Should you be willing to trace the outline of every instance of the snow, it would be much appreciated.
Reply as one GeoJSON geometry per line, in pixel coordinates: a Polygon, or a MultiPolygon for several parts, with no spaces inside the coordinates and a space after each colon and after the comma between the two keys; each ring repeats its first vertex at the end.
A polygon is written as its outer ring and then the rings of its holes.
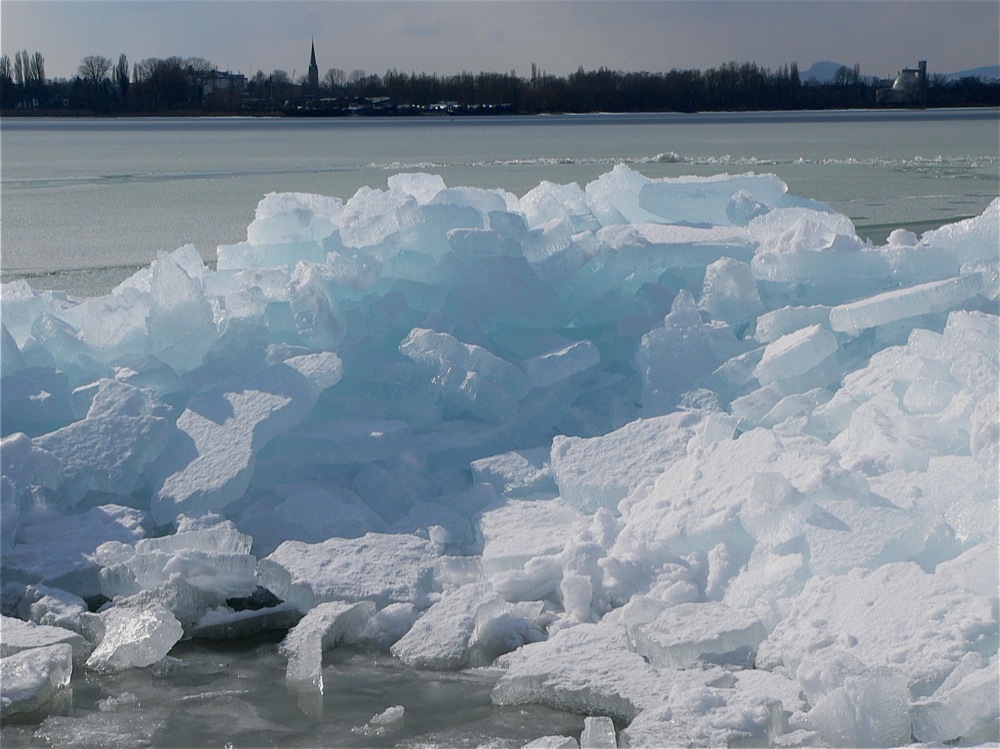
{"type": "MultiPolygon", "coordinates": [[[[173,646],[183,638],[214,641],[285,631],[286,683],[311,717],[320,707],[326,649],[365,648],[422,671],[499,667],[492,697],[497,705],[541,705],[587,716],[581,736],[540,736],[530,746],[876,746],[999,742],[997,640],[1000,341],[997,200],[980,216],[918,235],[898,228],[882,246],[861,240],[849,218],[795,195],[772,174],[651,179],[620,165],[587,186],[543,182],[520,198],[498,190],[449,186],[435,174],[400,174],[347,198],[276,192],[262,198],[243,243],[219,248],[214,270],[189,245],[163,255],[105,296],[81,301],[14,281],[1,289],[2,439],[0,446],[3,713],[46,717],[89,671],[170,670],[173,646]]],[[[400,731],[412,713],[401,703],[354,729],[367,737],[400,731]]],[[[115,707],[110,723],[80,717],[78,730],[134,732],[115,707]]],[[[37,735],[59,737],[75,729],[54,713],[37,735]]]]}

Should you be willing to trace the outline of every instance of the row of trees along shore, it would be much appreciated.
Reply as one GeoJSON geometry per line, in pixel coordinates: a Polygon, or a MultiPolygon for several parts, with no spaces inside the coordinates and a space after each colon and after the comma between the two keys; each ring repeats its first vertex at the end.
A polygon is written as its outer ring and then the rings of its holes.
{"type": "MultiPolygon", "coordinates": [[[[748,62],[730,62],[705,71],[675,69],[662,73],[580,69],[564,78],[538,71],[533,63],[529,79],[513,72],[442,75],[388,70],[383,76],[331,68],[313,90],[304,76],[295,81],[284,71],[258,72],[251,77],[221,72],[205,58],[147,58],[130,66],[124,54],[115,61],[97,54],[83,58],[73,79],[46,79],[43,55],[25,51],[0,56],[0,106],[4,114],[89,115],[307,114],[320,112],[417,113],[426,111],[539,113],[569,112],[726,111],[867,108],[878,106],[876,92],[892,84],[862,77],[857,66],[839,68],[832,81],[802,80],[795,62],[773,71],[748,62]]],[[[934,74],[928,78],[923,107],[1000,106],[1000,82],[969,78],[950,80],[934,74]]]]}

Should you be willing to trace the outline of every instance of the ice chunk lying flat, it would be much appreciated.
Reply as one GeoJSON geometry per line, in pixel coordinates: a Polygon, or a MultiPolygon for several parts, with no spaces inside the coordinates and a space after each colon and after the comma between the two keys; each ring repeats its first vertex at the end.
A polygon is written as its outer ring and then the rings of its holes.
{"type": "Polygon", "coordinates": [[[757,318],[755,329],[755,339],[762,343],[770,343],[777,340],[783,336],[809,326],[818,324],[828,327],[830,307],[819,305],[814,306],[784,307],[764,313],[757,318]]]}
{"type": "Polygon", "coordinates": [[[586,714],[602,714],[626,722],[632,720],[643,708],[654,706],[663,700],[666,685],[644,658],[629,648],[624,627],[603,622],[598,624],[584,624],[560,631],[546,641],[528,645],[504,657],[505,672],[492,692],[493,703],[504,705],[541,704],[559,709],[586,714]]]}
{"type": "Polygon", "coordinates": [[[81,617],[88,609],[86,602],[74,594],[44,585],[29,585],[25,587],[24,594],[18,605],[18,617],[37,624],[54,626],[82,633],[83,628],[81,617]]]}
{"type": "Polygon", "coordinates": [[[804,375],[821,364],[829,357],[837,351],[838,345],[834,335],[819,325],[814,325],[784,336],[766,346],[761,360],[754,370],[754,374],[763,385],[804,375]]]}
{"type": "Polygon", "coordinates": [[[615,431],[601,437],[583,438],[557,436],[552,440],[551,461],[561,499],[585,512],[592,512],[599,507],[617,508],[618,502],[633,489],[666,469],[673,460],[682,457],[701,417],[693,412],[680,412],[647,419],[638,419],[615,431]]]}
{"type": "Polygon", "coordinates": [[[357,603],[328,602],[317,605],[290,631],[278,648],[288,657],[286,679],[291,682],[323,691],[322,652],[339,644],[350,644],[357,641],[375,614],[375,606],[370,600],[357,603]]]}
{"type": "Polygon", "coordinates": [[[183,516],[178,519],[178,532],[170,535],[142,539],[136,543],[135,548],[138,554],[158,552],[171,553],[182,550],[201,551],[214,553],[249,554],[253,541],[251,537],[239,531],[231,521],[221,519],[213,514],[193,520],[183,516]]]}
{"type": "Polygon", "coordinates": [[[156,605],[141,608],[122,606],[113,607],[99,614],[105,631],[98,646],[87,661],[87,667],[99,670],[114,671],[148,666],[164,657],[183,634],[181,625],[170,611],[156,605]]]}
{"type": "Polygon", "coordinates": [[[754,613],[748,610],[734,609],[721,603],[706,602],[702,603],[684,603],[668,608],[652,620],[636,627],[632,633],[636,651],[647,658],[652,666],[659,668],[683,669],[693,666],[699,661],[735,663],[745,665],[751,662],[753,651],[765,637],[764,626],[754,613]]]}
{"type": "Polygon", "coordinates": [[[191,586],[220,599],[250,595],[256,587],[255,570],[257,561],[252,555],[242,554],[205,552],[197,549],[180,549],[171,553],[156,551],[137,554],[125,561],[110,565],[101,570],[102,591],[107,597],[131,596],[142,590],[152,590],[166,585],[176,574],[191,586]]]}
{"type": "Polygon", "coordinates": [[[259,563],[260,584],[282,599],[295,604],[304,613],[320,602],[338,600],[352,602],[372,599],[380,609],[391,603],[412,603],[422,608],[429,604],[428,595],[432,588],[434,563],[437,555],[432,544],[416,536],[400,534],[394,535],[369,533],[358,539],[333,538],[318,544],[289,541],[282,543],[274,552],[259,563]]]}
{"type": "Polygon", "coordinates": [[[946,311],[970,299],[983,290],[982,276],[976,273],[891,291],[858,301],[836,306],[830,310],[830,323],[834,330],[856,335],[862,330],[930,313],[946,311]]]}
{"type": "MultiPolygon", "coordinates": [[[[64,643],[24,650],[0,659],[0,717],[5,719],[15,714],[33,711],[44,705],[58,688],[68,685],[72,674],[72,646],[64,643]]],[[[6,625],[3,632],[6,638],[6,625]]]]}
{"type": "Polygon", "coordinates": [[[59,644],[66,644],[72,647],[75,659],[79,659],[89,649],[89,645],[80,634],[57,626],[40,625],[5,616],[0,616],[0,632],[2,636],[0,643],[0,657],[4,658],[23,651],[59,644]]]}
{"type": "MultiPolygon", "coordinates": [[[[221,604],[226,598],[251,595],[256,587],[256,559],[248,553],[252,542],[250,537],[239,532],[230,521],[219,521],[219,517],[210,515],[194,520],[181,516],[178,523],[178,532],[172,535],[140,540],[132,553],[126,546],[113,551],[110,547],[103,547],[101,578],[102,593],[110,598],[135,595],[144,590],[151,591],[183,582],[185,588],[191,588],[193,596],[206,603],[221,604]]],[[[168,606],[184,621],[179,612],[168,606]]]]}
{"type": "MultiPolygon", "coordinates": [[[[392,646],[391,651],[405,663],[416,668],[449,669],[489,664],[499,655],[513,650],[527,642],[540,641],[544,636],[538,628],[518,614],[517,607],[505,603],[489,585],[482,583],[470,583],[446,594],[425,613],[403,637],[392,646]]],[[[542,604],[538,604],[536,613],[540,612],[542,604]]]]}
{"type": "Polygon", "coordinates": [[[86,597],[100,594],[99,567],[93,556],[103,542],[135,543],[145,534],[142,525],[146,517],[144,512],[116,505],[102,505],[75,516],[61,517],[49,522],[21,528],[21,541],[11,550],[4,549],[3,562],[5,578],[33,582],[41,582],[86,597]]]}

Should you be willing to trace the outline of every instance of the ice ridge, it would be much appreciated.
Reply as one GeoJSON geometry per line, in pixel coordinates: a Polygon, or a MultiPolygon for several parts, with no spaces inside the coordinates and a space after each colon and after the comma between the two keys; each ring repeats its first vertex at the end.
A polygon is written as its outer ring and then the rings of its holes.
{"type": "MultiPolygon", "coordinates": [[[[105,296],[81,300],[14,281],[0,295],[2,716],[54,712],[82,673],[167,668],[176,642],[286,631],[287,682],[310,712],[322,698],[324,652],[334,647],[369,648],[423,670],[503,666],[493,697],[498,704],[540,704],[589,716],[582,737],[540,737],[536,745],[637,746],[707,745],[844,746],[999,742],[997,589],[1000,348],[1000,198],[976,218],[917,235],[897,229],[882,246],[860,239],[852,222],[764,173],[652,179],[620,164],[586,186],[542,183],[524,195],[445,184],[436,174],[398,174],[347,199],[281,192],[263,197],[243,243],[220,247],[214,269],[189,245],[164,254],[105,296]]],[[[66,715],[58,725],[85,732],[87,717],[66,715]]],[[[400,704],[383,723],[403,724],[412,713],[400,704]]]]}

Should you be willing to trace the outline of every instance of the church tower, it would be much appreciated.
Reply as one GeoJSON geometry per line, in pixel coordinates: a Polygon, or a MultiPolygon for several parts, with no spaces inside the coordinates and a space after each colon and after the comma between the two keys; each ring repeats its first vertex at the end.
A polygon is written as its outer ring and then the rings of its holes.
{"type": "Polygon", "coordinates": [[[316,61],[314,42],[314,40],[311,47],[311,57],[308,72],[308,84],[310,92],[314,94],[318,92],[319,84],[319,73],[316,61]]]}

